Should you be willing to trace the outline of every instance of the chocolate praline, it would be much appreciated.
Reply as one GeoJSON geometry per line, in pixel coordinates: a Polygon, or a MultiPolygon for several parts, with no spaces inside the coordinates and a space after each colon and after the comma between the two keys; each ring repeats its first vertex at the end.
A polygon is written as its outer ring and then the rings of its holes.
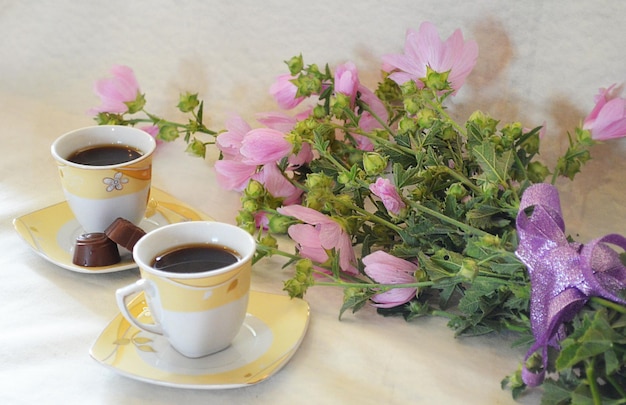
{"type": "Polygon", "coordinates": [[[115,220],[105,231],[106,236],[108,237],[116,243],[121,246],[132,252],[133,249],[138,240],[146,234],[144,230],[125,219],[120,217],[115,220]]]}
{"type": "Polygon", "coordinates": [[[112,265],[117,263],[121,260],[117,244],[114,242],[103,233],[88,233],[79,236],[76,240],[73,257],[73,263],[80,266],[87,267],[99,267],[112,265]]]}

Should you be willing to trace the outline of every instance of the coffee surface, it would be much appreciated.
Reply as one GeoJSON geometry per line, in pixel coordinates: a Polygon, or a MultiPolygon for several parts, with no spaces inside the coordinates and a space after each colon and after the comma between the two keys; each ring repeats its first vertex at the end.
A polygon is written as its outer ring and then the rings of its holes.
{"type": "Polygon", "coordinates": [[[79,164],[95,166],[104,166],[124,163],[138,158],[143,155],[141,152],[129,146],[123,145],[100,145],[96,146],[91,146],[87,148],[80,149],[71,154],[66,160],[79,164]]]}
{"type": "Polygon", "coordinates": [[[239,260],[239,255],[232,250],[223,246],[208,244],[193,244],[176,247],[157,256],[151,264],[155,269],[175,273],[196,273],[220,269],[235,263],[239,260]]]}

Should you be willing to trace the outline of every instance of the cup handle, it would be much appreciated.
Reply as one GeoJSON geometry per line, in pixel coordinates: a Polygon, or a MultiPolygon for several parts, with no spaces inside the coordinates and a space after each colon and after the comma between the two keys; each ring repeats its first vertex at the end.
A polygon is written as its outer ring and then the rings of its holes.
{"type": "Polygon", "coordinates": [[[145,279],[140,279],[134,283],[118,289],[116,292],[116,301],[122,315],[133,325],[138,328],[146,331],[152,333],[163,335],[163,330],[160,324],[148,324],[137,320],[130,312],[127,306],[126,301],[127,297],[145,291],[151,287],[145,279]]]}

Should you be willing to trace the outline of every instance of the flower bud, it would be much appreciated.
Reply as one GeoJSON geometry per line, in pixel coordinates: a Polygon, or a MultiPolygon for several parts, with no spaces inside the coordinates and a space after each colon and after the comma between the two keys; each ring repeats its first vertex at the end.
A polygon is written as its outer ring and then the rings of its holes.
{"type": "Polygon", "coordinates": [[[257,201],[252,199],[246,199],[242,201],[242,210],[253,213],[257,212],[259,209],[259,205],[257,201]]]}
{"type": "Polygon", "coordinates": [[[295,269],[296,269],[294,277],[284,282],[283,290],[288,292],[289,296],[293,298],[296,297],[302,298],[306,292],[308,288],[314,284],[314,280],[312,274],[314,268],[310,259],[303,259],[296,262],[295,269]]]}
{"type": "Polygon", "coordinates": [[[441,91],[450,89],[448,78],[450,71],[444,72],[443,73],[437,72],[431,69],[430,66],[427,66],[426,78],[419,79],[424,83],[427,88],[438,91],[441,91]]]}
{"type": "Polygon", "coordinates": [[[179,98],[179,102],[177,106],[180,111],[185,113],[193,111],[200,103],[198,99],[198,93],[193,94],[186,92],[188,93],[181,94],[179,98]]]}
{"type": "Polygon", "coordinates": [[[286,234],[288,229],[294,222],[292,218],[281,215],[271,215],[269,219],[268,229],[271,233],[278,234],[286,234]]]}
{"type": "Polygon", "coordinates": [[[480,111],[476,111],[472,113],[468,120],[468,123],[472,123],[476,125],[481,131],[485,135],[489,135],[495,133],[498,122],[486,114],[480,111]]]}
{"type": "Polygon", "coordinates": [[[406,98],[403,100],[404,108],[409,115],[413,115],[417,114],[421,107],[420,105],[415,99],[411,98],[406,98]]]}
{"type": "Polygon", "coordinates": [[[127,114],[133,114],[138,112],[142,110],[145,105],[146,101],[144,95],[138,92],[136,97],[135,100],[126,102],[124,103],[128,108],[127,114]]]}
{"type": "Polygon", "coordinates": [[[417,119],[418,125],[422,128],[426,129],[431,128],[436,118],[436,114],[432,110],[428,109],[421,109],[417,114],[417,119]]]}
{"type": "Polygon", "coordinates": [[[497,235],[487,234],[488,235],[481,236],[481,241],[485,246],[492,247],[500,247],[501,243],[501,239],[497,235]]]}
{"type": "Polygon", "coordinates": [[[501,131],[506,138],[513,140],[517,139],[522,135],[523,131],[523,128],[521,123],[519,122],[515,122],[509,124],[504,127],[501,131]]]}
{"type": "Polygon", "coordinates": [[[277,239],[270,235],[266,234],[259,240],[259,244],[270,248],[278,248],[277,239]]]}
{"type": "Polygon", "coordinates": [[[293,56],[290,60],[285,62],[286,63],[291,74],[292,75],[294,76],[298,74],[303,70],[304,66],[302,54],[298,56],[293,56]]]}
{"type": "Polygon", "coordinates": [[[447,189],[446,194],[455,198],[457,201],[460,200],[467,195],[467,191],[464,186],[460,183],[454,183],[447,189]]]}
{"type": "Polygon", "coordinates": [[[325,107],[322,105],[316,105],[313,109],[313,110],[312,114],[314,118],[319,119],[325,117],[327,113],[325,107]]]}
{"type": "Polygon", "coordinates": [[[191,154],[195,156],[198,156],[204,158],[206,154],[206,145],[201,141],[196,138],[194,138],[192,142],[191,142],[187,145],[186,152],[191,154]]]}
{"type": "Polygon", "coordinates": [[[387,166],[388,162],[387,157],[381,155],[375,152],[368,152],[363,154],[363,166],[366,174],[371,175],[377,175],[383,172],[387,166]]]}
{"type": "Polygon", "coordinates": [[[407,117],[403,117],[398,123],[399,131],[401,133],[412,133],[416,131],[418,127],[417,128],[417,123],[411,118],[407,117]]]}
{"type": "Polygon", "coordinates": [[[158,139],[160,139],[164,141],[172,141],[178,138],[179,137],[179,133],[176,127],[175,127],[171,125],[164,125],[159,128],[158,139]]]}
{"type": "Polygon", "coordinates": [[[544,180],[550,173],[549,169],[544,165],[540,162],[536,161],[532,161],[534,162],[529,163],[527,169],[528,179],[535,183],[540,183],[544,181],[544,180]]]}
{"type": "Polygon", "coordinates": [[[310,190],[328,189],[332,187],[334,183],[333,178],[323,173],[312,173],[306,176],[305,186],[310,190]]]}
{"type": "Polygon", "coordinates": [[[263,196],[265,192],[264,186],[259,182],[255,180],[249,180],[248,184],[244,190],[244,196],[249,198],[252,199],[257,199],[263,196]]]}
{"type": "Polygon", "coordinates": [[[478,265],[475,260],[467,258],[462,260],[461,267],[457,275],[468,281],[473,281],[476,277],[478,275],[479,269],[478,265]]]}
{"type": "Polygon", "coordinates": [[[527,153],[532,155],[537,153],[539,152],[540,140],[539,134],[534,134],[526,139],[521,145],[527,153]]]}

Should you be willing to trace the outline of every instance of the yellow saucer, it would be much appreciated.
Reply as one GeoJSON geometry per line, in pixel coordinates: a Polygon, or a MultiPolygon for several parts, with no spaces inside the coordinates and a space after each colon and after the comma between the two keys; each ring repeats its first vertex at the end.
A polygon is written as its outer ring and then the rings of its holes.
{"type": "MultiPolygon", "coordinates": [[[[84,232],[74,217],[66,201],[51,206],[14,219],[13,224],[16,231],[30,246],[35,252],[45,259],[59,266],[69,270],[85,273],[106,273],[131,269],[136,267],[130,252],[120,247],[121,262],[110,266],[96,267],[85,267],[76,265],[72,262],[75,239],[84,232]]],[[[161,190],[152,187],[146,216],[139,225],[146,232],[171,223],[198,220],[211,220],[212,218],[194,209],[161,190]]]]}
{"type": "MultiPolygon", "coordinates": [[[[171,347],[164,337],[137,329],[120,314],[108,325],[92,346],[90,354],[96,361],[127,377],[154,384],[187,389],[222,389],[242,387],[257,384],[275,374],[288,362],[299,346],[307,330],[309,319],[309,304],[301,299],[292,299],[287,296],[251,291],[248,312],[244,325],[231,345],[222,351],[205,357],[193,359],[181,355],[171,347]]],[[[129,303],[130,312],[142,322],[152,323],[152,320],[142,292],[129,303]]]]}

